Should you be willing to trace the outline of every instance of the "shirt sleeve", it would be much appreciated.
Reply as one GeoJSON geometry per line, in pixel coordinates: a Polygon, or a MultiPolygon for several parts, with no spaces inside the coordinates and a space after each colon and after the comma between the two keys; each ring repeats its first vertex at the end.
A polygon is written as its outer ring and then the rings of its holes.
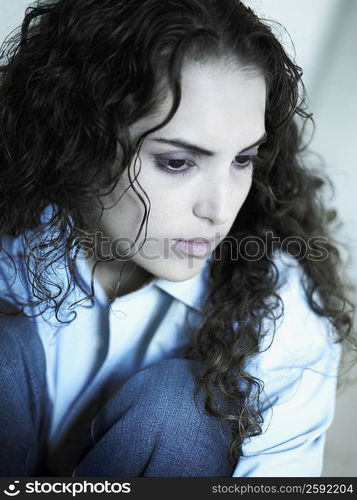
{"type": "Polygon", "coordinates": [[[341,347],[332,336],[327,318],[318,316],[311,310],[305,299],[299,279],[302,274],[296,269],[290,272],[290,278],[280,293],[284,306],[284,312],[282,319],[268,348],[256,356],[251,368],[251,373],[264,382],[264,389],[262,394],[263,422],[261,434],[245,441],[242,448],[243,454],[239,459],[232,476],[237,477],[313,477],[321,475],[326,431],[332,422],[334,416],[336,387],[341,347]]]}

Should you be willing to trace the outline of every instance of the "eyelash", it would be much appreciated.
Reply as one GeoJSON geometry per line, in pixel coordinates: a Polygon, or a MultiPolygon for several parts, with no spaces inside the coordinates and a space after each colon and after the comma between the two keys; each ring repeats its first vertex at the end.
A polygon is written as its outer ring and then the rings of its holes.
{"type": "MultiPolygon", "coordinates": [[[[154,158],[155,166],[166,173],[170,175],[182,175],[180,176],[186,175],[190,173],[192,167],[196,165],[192,160],[182,159],[158,158],[154,158]],[[182,166],[186,164],[192,164],[183,170],[171,169],[166,166],[173,162],[182,163],[178,166],[182,166]]],[[[251,166],[254,166],[254,162],[257,158],[257,155],[238,155],[234,158],[244,157],[242,158],[250,158],[244,162],[244,166],[237,167],[237,170],[244,170],[251,166]]]]}

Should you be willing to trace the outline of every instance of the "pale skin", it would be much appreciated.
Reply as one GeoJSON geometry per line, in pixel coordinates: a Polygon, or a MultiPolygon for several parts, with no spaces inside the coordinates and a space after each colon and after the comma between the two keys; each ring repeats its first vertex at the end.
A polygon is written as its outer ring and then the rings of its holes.
{"type": "MultiPolygon", "coordinates": [[[[147,194],[151,204],[147,228],[147,240],[140,252],[127,263],[119,291],[114,295],[123,261],[102,262],[97,266],[95,276],[111,300],[116,296],[135,291],[155,277],[176,281],[186,280],[199,273],[209,255],[202,257],[194,257],[174,249],[174,239],[214,238],[213,249],[226,237],[250,190],[253,170],[251,158],[258,154],[258,143],[265,133],[265,112],[266,86],[263,76],[258,72],[241,68],[237,62],[221,61],[187,63],[182,70],[182,99],[176,114],[166,126],[145,138],[140,151],[141,168],[136,188],[149,204],[142,190],[147,194]],[[193,151],[177,141],[196,146],[207,152],[193,151]]],[[[101,232],[112,241],[129,241],[134,243],[145,210],[132,188],[124,192],[129,185],[128,169],[126,169],[114,191],[102,199],[105,208],[99,226],[101,232]]],[[[130,131],[133,137],[139,136],[165,119],[172,100],[169,95],[154,115],[134,124],[130,131]]],[[[134,249],[139,250],[144,240],[145,234],[144,228],[134,249]]],[[[93,259],[88,262],[93,266],[93,259]]]]}

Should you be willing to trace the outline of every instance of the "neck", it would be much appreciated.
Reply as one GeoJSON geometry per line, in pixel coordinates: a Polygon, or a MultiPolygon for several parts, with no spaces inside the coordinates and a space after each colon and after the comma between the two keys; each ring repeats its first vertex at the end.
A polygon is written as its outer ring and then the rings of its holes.
{"type": "MultiPolygon", "coordinates": [[[[109,301],[112,301],[116,298],[133,292],[141,288],[152,280],[154,276],[133,262],[131,261],[121,261],[115,260],[113,261],[98,261],[94,271],[95,278],[103,288],[109,301]],[[119,281],[120,281],[119,289],[117,289],[119,281]]],[[[97,261],[93,258],[89,258],[88,262],[91,274],[93,272],[93,268],[97,261]]]]}

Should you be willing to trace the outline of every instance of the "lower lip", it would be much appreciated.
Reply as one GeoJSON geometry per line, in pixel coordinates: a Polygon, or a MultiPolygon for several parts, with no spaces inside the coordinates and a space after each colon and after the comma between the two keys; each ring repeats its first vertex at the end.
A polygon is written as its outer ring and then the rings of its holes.
{"type": "Polygon", "coordinates": [[[197,242],[185,240],[175,240],[176,247],[182,250],[186,253],[195,256],[205,256],[212,252],[212,246],[213,242],[209,243],[201,242],[197,242]]]}

